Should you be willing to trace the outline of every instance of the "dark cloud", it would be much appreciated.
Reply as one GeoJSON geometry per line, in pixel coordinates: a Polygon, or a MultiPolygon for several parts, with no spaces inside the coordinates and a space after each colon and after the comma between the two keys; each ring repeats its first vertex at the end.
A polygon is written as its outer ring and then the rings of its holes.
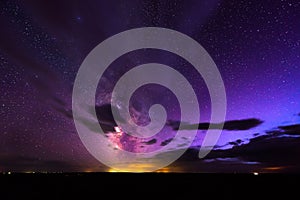
{"type": "Polygon", "coordinates": [[[258,119],[252,118],[250,119],[240,120],[236,120],[228,121],[224,123],[224,129],[227,130],[248,130],[257,126],[258,126],[264,122],[258,119]]]}
{"type": "MultiPolygon", "coordinates": [[[[92,120],[83,118],[79,118],[78,120],[84,125],[88,127],[91,131],[96,132],[97,132],[97,129],[99,123],[104,133],[115,132],[115,128],[117,125],[117,124],[112,113],[112,109],[118,109],[114,107],[113,107],[109,104],[105,104],[100,106],[95,106],[95,108],[91,107],[89,111],[87,112],[92,113],[92,109],[95,109],[96,114],[98,122],[93,122],[92,120]]],[[[120,116],[119,118],[120,120],[124,122],[124,121],[120,116]]],[[[63,113],[66,114],[68,113],[63,113]]]]}
{"type": "MultiPolygon", "coordinates": [[[[116,113],[118,113],[117,107],[113,107],[109,104],[103,104],[105,105],[97,106],[95,107],[97,118],[102,128],[105,133],[110,132],[115,132],[114,127],[118,125],[117,124],[112,113],[112,109],[116,109],[116,113]]],[[[264,122],[258,119],[252,118],[250,119],[239,120],[225,121],[223,129],[226,130],[248,130],[257,126],[264,122]]],[[[206,130],[210,127],[212,129],[220,129],[222,125],[222,123],[216,123],[212,124],[208,123],[201,123],[197,124],[199,130],[206,130]]],[[[180,123],[179,121],[168,120],[167,125],[173,128],[174,130],[178,130],[180,123]]],[[[58,108],[54,108],[58,111],[62,113],[66,116],[70,118],[72,115],[69,110],[60,109],[58,108]]],[[[183,122],[183,124],[182,128],[185,130],[189,130],[195,127],[195,124],[190,124],[183,122]]],[[[171,141],[171,139],[169,139],[170,141],[166,140],[161,143],[161,146],[165,146],[167,143],[171,141]]],[[[90,125],[95,126],[86,120],[81,120],[83,121],[85,125],[90,125]]],[[[118,119],[122,120],[122,123],[126,121],[119,116],[118,115],[118,119]]]]}
{"type": "MultiPolygon", "coordinates": [[[[224,130],[248,130],[257,126],[258,126],[264,122],[260,120],[255,118],[249,118],[251,119],[237,120],[227,121],[223,123],[207,123],[191,124],[183,123],[182,128],[184,130],[193,130],[195,126],[196,125],[200,131],[201,130],[216,129],[222,129],[222,124],[224,130]]],[[[178,130],[179,128],[180,122],[178,121],[169,121],[168,124],[170,126],[175,130],[178,130]]]]}
{"type": "Polygon", "coordinates": [[[282,133],[289,135],[300,135],[300,124],[294,124],[296,125],[281,126],[277,127],[285,132],[282,133]]]}
{"type": "Polygon", "coordinates": [[[112,113],[111,106],[110,104],[104,104],[106,105],[96,106],[95,109],[98,120],[102,122],[103,124],[107,123],[105,124],[116,124],[112,113]]]}
{"type": "Polygon", "coordinates": [[[232,173],[237,172],[241,173],[243,172],[247,173],[255,171],[263,172],[299,172],[300,168],[300,161],[299,157],[300,149],[300,138],[267,138],[265,137],[254,140],[247,144],[243,144],[239,146],[236,146],[230,149],[222,150],[213,150],[203,159],[199,159],[198,155],[199,153],[199,149],[188,149],[176,162],[171,165],[174,169],[178,168],[182,171],[197,172],[219,172],[224,173],[228,172],[232,173]]]}
{"type": "Polygon", "coordinates": [[[117,124],[114,119],[111,108],[112,109],[110,104],[104,104],[106,105],[96,106],[95,109],[98,121],[101,126],[101,127],[105,133],[109,132],[113,132],[116,130],[113,128],[117,126],[117,124]]]}
{"type": "Polygon", "coordinates": [[[300,149],[300,137],[292,137],[296,135],[300,135],[300,124],[294,124],[296,125],[279,126],[277,130],[266,131],[266,134],[255,137],[250,139],[248,143],[244,143],[240,140],[233,142],[227,143],[231,145],[235,145],[231,149],[219,150],[214,150],[209,154],[207,158],[234,157],[242,158],[244,160],[263,163],[269,165],[276,165],[293,166],[300,167],[300,161],[299,157],[300,149]]]}
{"type": "Polygon", "coordinates": [[[161,142],[160,146],[165,146],[171,142],[173,138],[171,138],[166,140],[165,140],[161,142]]]}
{"type": "Polygon", "coordinates": [[[238,146],[239,145],[243,142],[241,139],[238,139],[238,140],[231,142],[227,143],[230,145],[238,146]]]}
{"type": "MultiPolygon", "coordinates": [[[[278,171],[283,172],[299,172],[300,168],[300,137],[298,137],[300,128],[300,124],[293,124],[295,125],[280,126],[276,129],[267,131],[263,134],[255,134],[255,137],[247,140],[243,140],[239,139],[233,142],[229,142],[223,146],[219,146],[214,149],[203,159],[198,159],[199,149],[191,148],[186,151],[172,166],[179,168],[183,171],[192,171],[223,172],[232,172],[236,171],[243,172],[252,172],[255,170],[269,172],[274,172],[278,171]],[[229,145],[234,146],[227,149],[220,149],[218,148],[226,146],[229,145]]],[[[167,156],[167,154],[158,156],[167,156]]]]}
{"type": "Polygon", "coordinates": [[[177,146],[178,148],[183,147],[188,145],[188,143],[184,143],[182,144],[178,144],[177,146]]]}
{"type": "Polygon", "coordinates": [[[105,105],[97,106],[96,105],[95,109],[98,121],[102,128],[105,133],[108,132],[113,132],[116,130],[113,128],[117,126],[117,124],[112,113],[112,110],[114,110],[117,115],[117,119],[121,121],[120,122],[124,123],[125,121],[119,114],[118,109],[110,104],[103,104],[105,105]]]}
{"type": "Polygon", "coordinates": [[[151,145],[156,143],[158,141],[155,139],[151,139],[151,140],[144,142],[143,143],[147,145],[151,145]]]}
{"type": "Polygon", "coordinates": [[[248,144],[238,146],[234,146],[233,148],[226,150],[216,150],[210,153],[207,158],[218,158],[233,157],[238,158],[252,162],[257,162],[265,164],[271,166],[275,165],[294,166],[300,167],[300,161],[299,157],[300,149],[300,138],[296,138],[284,137],[282,138],[278,137],[274,137],[260,136],[251,140],[248,144]]]}

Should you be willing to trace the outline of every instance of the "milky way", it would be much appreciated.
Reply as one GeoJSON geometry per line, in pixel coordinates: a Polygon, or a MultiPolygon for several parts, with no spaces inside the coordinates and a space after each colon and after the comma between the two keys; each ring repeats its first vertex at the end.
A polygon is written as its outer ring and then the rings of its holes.
{"type": "MultiPolygon", "coordinates": [[[[126,1],[122,2],[104,1],[51,1],[47,2],[35,1],[24,2],[23,1],[0,1],[0,22],[1,26],[0,49],[0,118],[0,171],[107,171],[108,169],[89,154],[78,137],[72,117],[72,90],[77,71],[87,54],[98,44],[113,35],[129,29],[148,26],[164,27],[184,33],[196,40],[205,48],[217,65],[224,81],[227,97],[227,111],[225,127],[215,149],[205,161],[186,162],[201,145],[211,113],[209,94],[202,78],[188,62],[172,53],[150,49],[134,51],[120,57],[111,65],[99,82],[96,97],[96,110],[104,109],[110,101],[112,89],[120,77],[127,71],[135,66],[155,61],[175,68],[188,79],[198,97],[201,111],[198,133],[190,150],[169,169],[176,171],[198,171],[217,170],[227,162],[238,162],[235,171],[241,170],[241,165],[249,166],[246,171],[269,169],[275,165],[300,165],[300,161],[295,157],[282,163],[274,162],[269,154],[265,158],[238,154],[253,148],[261,149],[260,141],[270,144],[266,148],[272,149],[274,144],[283,149],[290,144],[298,144],[300,114],[300,2],[295,0],[237,1],[224,1],[218,0],[208,1],[126,1]],[[217,167],[211,168],[211,161],[217,167]]],[[[130,110],[134,121],[141,125],[149,123],[148,109],[155,103],[163,104],[168,113],[168,122],[160,134],[146,140],[136,140],[115,130],[115,122],[110,118],[109,111],[105,111],[107,116],[99,115],[98,120],[107,132],[107,137],[114,141],[111,148],[122,148],[135,152],[151,151],[167,145],[176,133],[180,112],[176,98],[168,89],[157,85],[149,85],[138,89],[132,98],[130,110]]],[[[184,142],[189,139],[182,137],[170,151],[186,147],[184,142]]],[[[299,151],[296,147],[283,151],[290,153],[299,151]]],[[[94,123],[83,118],[83,123],[94,123]]],[[[188,128],[191,122],[185,122],[188,128]]]]}

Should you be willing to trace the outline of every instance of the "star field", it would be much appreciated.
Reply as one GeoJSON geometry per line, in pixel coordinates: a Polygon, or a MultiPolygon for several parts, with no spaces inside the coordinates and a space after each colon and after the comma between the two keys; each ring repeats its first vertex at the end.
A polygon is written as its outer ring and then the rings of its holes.
{"type": "MultiPolygon", "coordinates": [[[[196,40],[206,49],[217,65],[225,84],[227,97],[227,112],[226,121],[255,118],[264,122],[248,130],[240,129],[224,130],[217,145],[223,150],[253,142],[253,138],[265,135],[281,126],[300,124],[300,102],[300,11],[300,2],[296,0],[237,1],[205,0],[195,1],[139,1],[135,0],[118,2],[110,1],[76,1],[72,2],[55,0],[47,2],[34,1],[26,2],[16,0],[8,1],[0,1],[0,23],[1,27],[0,48],[0,161],[0,171],[107,171],[108,169],[91,156],[81,142],[76,131],[72,117],[72,89],[76,74],[86,55],[98,44],[113,35],[129,29],[148,26],[166,27],[184,33],[196,40]],[[243,141],[236,144],[237,139],[243,141]]],[[[99,82],[96,102],[99,107],[109,103],[113,86],[120,76],[133,67],[145,63],[153,61],[169,65],[181,72],[191,82],[200,102],[201,114],[200,123],[210,121],[210,101],[206,86],[201,78],[186,61],[168,52],[149,50],[140,50],[124,55],[111,65],[99,82]]],[[[148,119],[147,113],[149,106],[155,102],[163,103],[169,111],[169,119],[175,121],[181,118],[177,103],[171,93],[160,99],[155,98],[155,94],[166,90],[162,88],[154,89],[150,100],[144,97],[152,90],[146,87],[137,92],[132,108],[133,115],[138,123],[146,123],[148,119]]],[[[168,126],[159,137],[153,137],[146,141],[141,140],[138,146],[132,146],[135,141],[120,139],[132,145],[123,146],[134,151],[148,151],[156,149],[168,143],[168,139],[176,133],[168,126]]],[[[193,148],[199,148],[206,131],[199,129],[198,134],[193,144],[193,148]]],[[[183,147],[185,138],[174,149],[183,147]]],[[[185,167],[179,160],[178,164],[184,172],[185,167]]],[[[190,164],[185,168],[188,172],[190,164]]]]}

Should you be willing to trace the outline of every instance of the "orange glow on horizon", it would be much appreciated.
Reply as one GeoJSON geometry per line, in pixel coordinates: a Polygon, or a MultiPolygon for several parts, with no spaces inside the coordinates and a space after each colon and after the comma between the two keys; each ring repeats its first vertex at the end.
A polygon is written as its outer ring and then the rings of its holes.
{"type": "Polygon", "coordinates": [[[118,169],[111,168],[107,171],[110,172],[123,172],[140,173],[154,172],[161,173],[166,173],[170,172],[170,168],[163,168],[155,171],[151,171],[153,167],[153,165],[145,163],[140,163],[142,164],[131,164],[124,166],[123,166],[118,169]]]}
{"type": "Polygon", "coordinates": [[[280,166],[276,166],[272,167],[267,167],[263,169],[273,171],[280,170],[281,170],[285,168],[286,167],[280,166]]]}

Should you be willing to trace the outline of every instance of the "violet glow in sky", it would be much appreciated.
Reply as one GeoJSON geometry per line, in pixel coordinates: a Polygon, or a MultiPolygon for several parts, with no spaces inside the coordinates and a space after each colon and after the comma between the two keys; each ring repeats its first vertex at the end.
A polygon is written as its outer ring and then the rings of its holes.
{"type": "MultiPolygon", "coordinates": [[[[241,156],[234,151],[242,144],[247,144],[251,139],[270,134],[278,139],[277,132],[288,134],[289,129],[288,125],[296,125],[300,123],[300,20],[300,1],[204,1],[126,1],[122,2],[92,1],[79,2],[55,1],[48,2],[32,1],[0,1],[0,12],[1,35],[0,39],[1,93],[0,171],[104,171],[108,170],[89,154],[79,139],[72,119],[71,102],[72,89],[76,74],[86,55],[98,44],[112,35],[129,29],[148,26],[164,27],[176,30],[188,35],[200,43],[209,53],[218,67],[225,84],[227,96],[227,114],[226,121],[255,118],[264,122],[248,130],[224,130],[218,143],[221,149],[227,150],[233,159],[241,156]]],[[[115,61],[100,81],[96,98],[97,106],[106,105],[109,101],[113,86],[119,77],[134,66],[150,62],[155,62],[172,66],[185,76],[193,86],[199,100],[201,113],[200,123],[208,122],[210,117],[210,102],[206,87],[201,78],[186,61],[170,53],[148,49],[126,54],[115,61]]],[[[147,123],[147,110],[156,101],[165,106],[168,113],[168,119],[175,121],[181,117],[175,97],[167,89],[157,86],[145,87],[137,91],[133,100],[132,113],[139,124],[147,123]],[[163,98],[156,97],[162,92],[168,94],[163,98]],[[150,99],[145,97],[144,92],[152,94],[150,99]]],[[[154,149],[159,147],[163,142],[176,133],[170,126],[166,126],[166,131],[152,144],[145,143],[144,148],[154,149]]],[[[253,158],[250,162],[256,162],[261,164],[250,166],[247,170],[268,168],[269,166],[286,165],[253,158]]],[[[169,169],[188,171],[191,164],[180,160],[169,169]]],[[[199,130],[193,145],[196,149],[201,143],[205,130],[199,130]]],[[[224,166],[218,156],[213,157],[217,152],[212,152],[211,158],[216,166],[224,166]]],[[[198,165],[204,166],[191,170],[202,172],[208,162],[202,162],[198,165]]],[[[294,134],[288,143],[299,142],[294,134]]],[[[300,163],[295,157],[287,165],[300,163]]],[[[238,161],[240,165],[246,165],[244,161],[226,159],[232,162],[238,161]]],[[[134,144],[127,147],[134,151],[134,144]]],[[[235,171],[243,170],[238,165],[235,171]]],[[[299,133],[299,129],[292,129],[295,133],[299,133]]]]}

